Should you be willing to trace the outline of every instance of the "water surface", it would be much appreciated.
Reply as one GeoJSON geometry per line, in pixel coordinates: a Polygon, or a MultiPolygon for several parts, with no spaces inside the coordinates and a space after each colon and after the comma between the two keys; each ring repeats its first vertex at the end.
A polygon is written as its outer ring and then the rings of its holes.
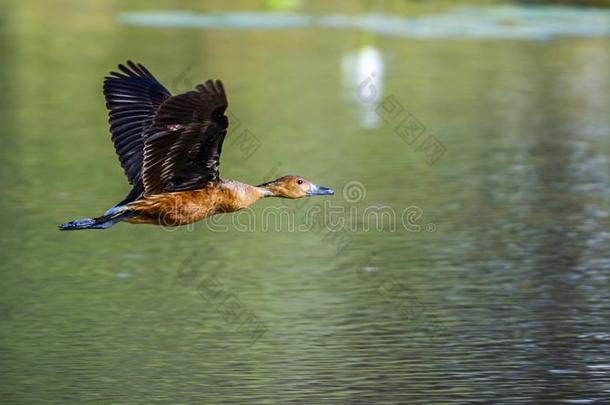
{"type": "MultiPolygon", "coordinates": [[[[606,36],[558,36],[545,41],[504,38],[421,39],[389,37],[365,30],[305,27],[286,29],[214,29],[132,26],[121,21],[121,14],[168,9],[167,3],[85,3],[66,1],[58,8],[44,2],[0,3],[0,107],[2,207],[0,233],[3,281],[0,304],[0,398],[10,403],[376,403],[399,404],[464,403],[608,403],[610,399],[610,288],[610,184],[609,175],[610,39],[606,36]],[[108,231],[59,233],[55,225],[69,219],[100,214],[129,191],[108,137],[101,79],[115,64],[129,58],[144,62],[171,90],[179,93],[208,78],[222,78],[228,90],[233,131],[224,145],[222,175],[254,184],[282,174],[300,174],[337,190],[333,204],[344,209],[344,228],[313,227],[310,231],[263,229],[260,219],[268,207],[285,207],[299,219],[320,199],[308,202],[267,200],[254,207],[256,225],[241,232],[229,218],[176,230],[120,224],[108,231]],[[383,222],[379,230],[362,217],[365,208],[386,206],[399,217],[408,207],[420,208],[409,229],[383,222]],[[438,141],[445,153],[432,159],[421,145],[427,139],[438,141]],[[244,143],[243,130],[257,142],[254,150],[244,143]]],[[[183,11],[199,13],[219,10],[214,4],[185,3],[183,11]]],[[[365,13],[365,4],[357,2],[342,13],[365,13]]]]}

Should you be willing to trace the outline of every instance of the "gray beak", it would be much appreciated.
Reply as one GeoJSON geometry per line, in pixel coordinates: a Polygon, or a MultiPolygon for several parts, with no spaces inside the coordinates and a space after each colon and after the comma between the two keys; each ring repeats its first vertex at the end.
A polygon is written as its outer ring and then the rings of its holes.
{"type": "Polygon", "coordinates": [[[316,185],[312,185],[308,192],[307,193],[308,196],[321,195],[334,195],[334,191],[330,188],[325,187],[316,185]]]}

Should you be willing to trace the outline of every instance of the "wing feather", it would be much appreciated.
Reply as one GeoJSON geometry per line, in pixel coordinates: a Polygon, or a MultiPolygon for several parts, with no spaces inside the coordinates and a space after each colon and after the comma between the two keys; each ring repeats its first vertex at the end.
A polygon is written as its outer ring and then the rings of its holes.
{"type": "Polygon", "coordinates": [[[227,132],[228,121],[224,113],[228,104],[222,82],[208,80],[205,84],[199,85],[193,90],[167,99],[159,108],[153,119],[153,124],[146,135],[142,178],[143,177],[146,195],[150,195],[165,192],[188,190],[200,188],[219,178],[218,168],[222,143],[227,132]]]}
{"type": "Polygon", "coordinates": [[[147,128],[151,126],[155,112],[163,102],[171,96],[169,92],[143,65],[129,61],[125,65],[121,64],[117,67],[120,72],[111,72],[105,79],[103,89],[109,114],[109,120],[111,136],[118,157],[130,184],[135,184],[141,181],[141,177],[144,149],[144,134],[147,128]]]}

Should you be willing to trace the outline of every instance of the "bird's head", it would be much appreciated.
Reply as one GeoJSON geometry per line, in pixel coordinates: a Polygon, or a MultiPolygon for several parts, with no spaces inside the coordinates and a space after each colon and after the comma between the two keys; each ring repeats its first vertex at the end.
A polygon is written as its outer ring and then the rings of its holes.
{"type": "Polygon", "coordinates": [[[334,191],[330,188],[319,186],[300,176],[287,175],[270,182],[264,183],[257,186],[267,191],[269,196],[273,196],[294,199],[304,197],[319,195],[333,195],[334,191]]]}

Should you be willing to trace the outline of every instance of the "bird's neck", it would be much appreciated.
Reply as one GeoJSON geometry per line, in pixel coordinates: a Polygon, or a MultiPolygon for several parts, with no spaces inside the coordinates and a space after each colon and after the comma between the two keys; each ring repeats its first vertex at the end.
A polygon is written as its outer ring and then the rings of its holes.
{"type": "Polygon", "coordinates": [[[270,197],[275,196],[275,195],[274,191],[271,190],[264,186],[250,186],[252,187],[262,196],[259,198],[270,197]]]}
{"type": "Polygon", "coordinates": [[[222,187],[230,191],[230,197],[235,202],[238,209],[249,207],[257,201],[265,197],[275,196],[273,192],[265,187],[251,185],[232,180],[224,180],[222,186],[222,187]]]}

